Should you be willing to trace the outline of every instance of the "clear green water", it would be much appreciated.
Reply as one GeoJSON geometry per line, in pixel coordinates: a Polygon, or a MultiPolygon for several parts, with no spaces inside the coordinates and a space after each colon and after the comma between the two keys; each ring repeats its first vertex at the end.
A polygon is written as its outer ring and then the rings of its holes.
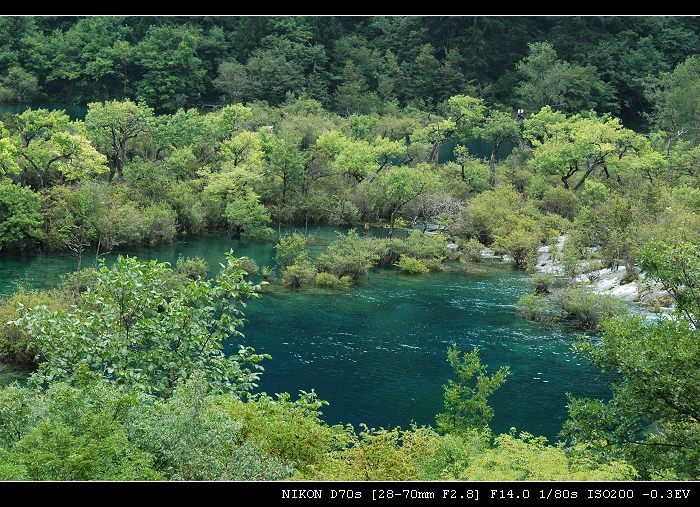
{"type": "Polygon", "coordinates": [[[28,109],[39,109],[60,110],[64,110],[72,120],[80,120],[84,119],[87,112],[87,106],[81,105],[60,104],[52,103],[32,103],[28,104],[8,103],[0,103],[0,116],[7,113],[12,114],[20,114],[28,109]]]}
{"type": "MultiPolygon", "coordinates": [[[[260,300],[252,301],[247,310],[246,340],[259,351],[271,354],[259,388],[269,393],[314,389],[331,404],[324,411],[327,422],[365,422],[373,427],[433,423],[435,414],[441,410],[442,386],[450,375],[445,348],[454,341],[465,348],[480,347],[482,359],[492,369],[508,364],[513,374],[492,401],[496,414],[493,426],[496,431],[506,431],[511,427],[554,438],[566,416],[565,394],[604,397],[608,392],[594,370],[569,349],[575,334],[563,328],[543,327],[517,317],[514,305],[526,288],[527,276],[509,268],[484,266],[481,273],[445,272],[416,277],[389,270],[375,271],[357,287],[339,292],[313,288],[297,290],[271,285],[260,300]]],[[[140,258],[174,262],[179,255],[204,257],[214,271],[230,247],[238,256],[248,255],[262,265],[274,266],[272,242],[234,241],[223,234],[183,239],[168,245],[129,251],[140,258]]],[[[61,274],[74,268],[74,260],[68,255],[44,254],[33,257],[0,257],[0,292],[14,292],[18,280],[28,287],[48,288],[57,282],[61,274]]],[[[316,229],[320,239],[313,249],[318,250],[335,236],[331,228],[316,229]]]]}

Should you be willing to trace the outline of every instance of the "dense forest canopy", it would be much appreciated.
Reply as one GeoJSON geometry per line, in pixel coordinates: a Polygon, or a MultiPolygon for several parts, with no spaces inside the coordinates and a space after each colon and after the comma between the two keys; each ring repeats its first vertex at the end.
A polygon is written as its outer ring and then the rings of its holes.
{"type": "Polygon", "coordinates": [[[600,112],[614,112],[631,126],[645,126],[651,105],[648,96],[663,75],[697,51],[700,20],[693,17],[82,17],[1,17],[0,22],[0,103],[50,102],[73,104],[128,98],[146,102],[160,112],[225,102],[264,100],[275,106],[284,101],[287,92],[315,99],[334,112],[376,113],[389,101],[431,109],[450,96],[460,93],[481,96],[489,101],[532,112],[547,104],[571,110],[594,108],[600,112]]]}

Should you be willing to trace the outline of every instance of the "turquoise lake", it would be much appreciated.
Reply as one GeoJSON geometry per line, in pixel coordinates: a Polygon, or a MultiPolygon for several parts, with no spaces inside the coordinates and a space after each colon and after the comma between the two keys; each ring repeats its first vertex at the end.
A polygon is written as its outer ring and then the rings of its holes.
{"type": "MultiPolygon", "coordinates": [[[[267,362],[258,389],[270,393],[315,389],[319,396],[331,403],[323,412],[327,423],[366,423],[372,427],[434,423],[435,414],[442,410],[442,386],[452,373],[446,359],[446,348],[454,341],[464,349],[479,347],[482,360],[492,371],[503,365],[510,365],[512,375],[491,401],[496,413],[492,426],[500,433],[512,427],[554,439],[566,417],[566,392],[579,396],[606,397],[609,391],[594,369],[570,349],[576,333],[564,327],[541,326],[521,319],[515,312],[515,303],[527,289],[527,275],[511,268],[478,264],[474,272],[450,271],[411,277],[393,270],[376,270],[349,291],[336,291],[313,288],[295,290],[282,287],[276,282],[264,290],[262,299],[251,301],[246,311],[245,343],[273,357],[267,362]]],[[[261,266],[274,266],[273,242],[236,241],[222,233],[181,239],[167,245],[131,250],[127,253],[146,259],[174,262],[180,255],[204,257],[214,273],[231,247],[237,256],[250,256],[261,266]]],[[[0,256],[0,293],[12,293],[20,283],[26,287],[47,288],[57,284],[62,274],[74,269],[75,260],[68,255],[46,253],[30,257],[0,256]]],[[[336,236],[333,228],[325,227],[309,231],[319,237],[311,252],[317,252],[336,236]]]]}

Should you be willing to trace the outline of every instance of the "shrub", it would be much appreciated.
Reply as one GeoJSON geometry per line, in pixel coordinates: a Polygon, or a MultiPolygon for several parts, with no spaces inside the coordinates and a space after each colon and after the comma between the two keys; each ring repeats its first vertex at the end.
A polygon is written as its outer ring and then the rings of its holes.
{"type": "Polygon", "coordinates": [[[555,282],[554,277],[550,274],[536,274],[530,278],[529,285],[536,295],[546,295],[551,293],[555,282]]]}
{"type": "Polygon", "coordinates": [[[307,258],[302,258],[296,263],[286,267],[282,273],[282,284],[297,288],[309,283],[315,280],[316,270],[307,258]]]}
{"type": "MultiPolygon", "coordinates": [[[[40,237],[42,232],[43,218],[41,214],[41,195],[32,191],[29,187],[25,187],[5,181],[0,184],[0,250],[5,245],[10,245],[22,248],[36,238],[40,237]]],[[[2,168],[0,165],[0,174],[2,168]]]]}
{"type": "Polygon", "coordinates": [[[275,246],[277,263],[283,268],[294,264],[301,255],[308,255],[307,248],[308,238],[301,234],[295,232],[289,235],[280,236],[279,242],[275,246]]]}
{"type": "Polygon", "coordinates": [[[548,323],[555,322],[561,319],[562,315],[561,309],[554,303],[546,298],[529,293],[522,296],[517,305],[517,311],[524,319],[540,322],[544,322],[548,323]]]}
{"type": "Polygon", "coordinates": [[[338,288],[349,288],[352,284],[352,279],[348,276],[344,276],[340,278],[334,275],[329,273],[322,272],[317,274],[315,279],[316,285],[321,287],[337,289],[338,288]]]}
{"type": "Polygon", "coordinates": [[[98,276],[98,270],[94,268],[83,268],[80,272],[80,287],[78,287],[78,280],[77,273],[73,272],[62,275],[62,280],[59,286],[60,290],[72,294],[76,294],[78,293],[94,287],[98,276]]]}
{"type": "Polygon", "coordinates": [[[515,225],[511,232],[504,236],[495,238],[494,246],[497,253],[508,253],[512,258],[517,266],[522,266],[528,258],[534,255],[540,243],[539,233],[521,228],[519,225],[515,225]]]}
{"type": "Polygon", "coordinates": [[[406,242],[396,238],[388,238],[386,239],[376,239],[376,251],[379,257],[377,263],[380,267],[389,267],[394,265],[399,259],[402,254],[406,253],[406,242]]]}
{"type": "Polygon", "coordinates": [[[470,200],[460,214],[454,229],[455,233],[463,237],[475,237],[485,245],[490,245],[500,229],[506,227],[512,230],[512,225],[516,220],[522,206],[522,201],[519,195],[512,188],[505,186],[499,187],[492,191],[486,191],[476,196],[470,200]]]}
{"type": "Polygon", "coordinates": [[[319,264],[322,271],[330,272],[338,277],[348,276],[356,280],[363,276],[378,262],[377,243],[371,238],[361,238],[354,229],[346,235],[340,234],[340,238],[329,245],[324,253],[319,256],[319,264]]]}
{"type": "Polygon", "coordinates": [[[36,351],[33,346],[33,337],[20,327],[7,323],[16,320],[21,316],[19,308],[20,304],[27,308],[33,308],[40,305],[45,305],[52,311],[68,309],[72,301],[69,295],[65,292],[60,290],[42,291],[33,291],[22,289],[13,295],[0,298],[0,362],[15,364],[31,364],[35,362],[36,351]]]}
{"type": "Polygon", "coordinates": [[[176,214],[174,210],[166,204],[154,204],[147,207],[142,211],[142,215],[144,226],[144,240],[150,243],[163,243],[172,241],[177,232],[176,227],[176,214]]]}
{"type": "Polygon", "coordinates": [[[189,280],[194,280],[206,278],[208,269],[208,265],[206,261],[199,257],[179,257],[176,262],[175,271],[176,274],[182,275],[189,280]]]}
{"type": "Polygon", "coordinates": [[[461,244],[461,250],[462,256],[459,260],[465,260],[471,262],[480,262],[482,259],[481,255],[481,251],[485,248],[484,245],[475,238],[470,238],[469,240],[461,244]]]}
{"type": "Polygon", "coordinates": [[[258,274],[259,268],[256,262],[252,259],[248,257],[240,257],[238,259],[239,267],[244,270],[248,274],[245,276],[254,276],[258,274]]]}
{"type": "Polygon", "coordinates": [[[554,213],[570,220],[574,218],[579,204],[578,198],[574,192],[558,187],[553,187],[545,191],[540,206],[541,210],[550,213],[554,213]]]}
{"type": "Polygon", "coordinates": [[[447,238],[441,234],[424,234],[418,231],[411,231],[406,240],[406,255],[417,258],[424,259],[434,258],[442,261],[445,257],[447,249],[447,238]]]}
{"type": "Polygon", "coordinates": [[[427,265],[422,261],[405,255],[401,255],[399,261],[394,265],[399,269],[405,272],[412,274],[424,274],[430,271],[427,265]]]}
{"type": "Polygon", "coordinates": [[[566,314],[566,318],[571,319],[576,321],[578,328],[586,330],[593,330],[598,329],[604,320],[627,313],[628,309],[625,303],[611,296],[607,295],[596,294],[582,287],[570,287],[557,292],[553,295],[556,302],[563,310],[566,314]]]}
{"type": "Polygon", "coordinates": [[[276,395],[277,400],[263,393],[250,397],[249,401],[243,402],[229,396],[227,408],[233,419],[240,421],[242,437],[247,441],[257,445],[268,456],[286,463],[292,463],[298,471],[306,471],[312,466],[323,461],[328,452],[333,449],[338,431],[334,428],[327,426],[321,419],[320,408],[327,403],[318,399],[313,391],[309,393],[301,391],[297,401],[292,401],[290,395],[286,393],[276,395]]]}

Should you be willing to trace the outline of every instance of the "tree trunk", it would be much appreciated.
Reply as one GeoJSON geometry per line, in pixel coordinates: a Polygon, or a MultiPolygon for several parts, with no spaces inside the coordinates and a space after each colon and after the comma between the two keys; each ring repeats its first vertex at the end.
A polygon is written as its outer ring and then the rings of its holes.
{"type": "Polygon", "coordinates": [[[496,181],[495,180],[496,158],[496,154],[498,149],[498,145],[494,145],[491,155],[489,166],[489,183],[492,190],[495,186],[496,181]]]}

